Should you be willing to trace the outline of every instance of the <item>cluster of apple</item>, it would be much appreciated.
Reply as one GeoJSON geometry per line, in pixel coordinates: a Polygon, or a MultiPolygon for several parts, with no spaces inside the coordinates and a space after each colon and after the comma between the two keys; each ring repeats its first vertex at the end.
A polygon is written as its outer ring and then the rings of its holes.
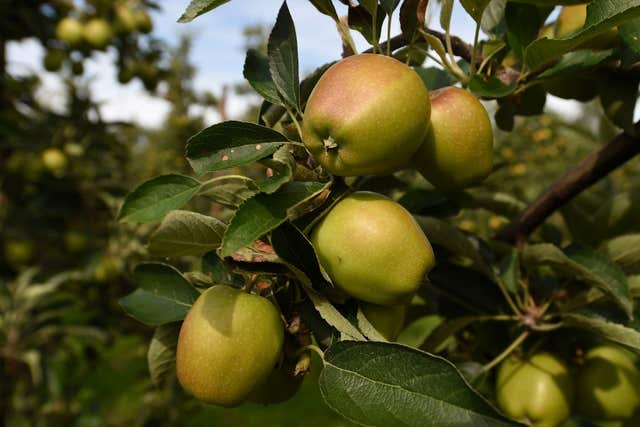
{"type": "MultiPolygon", "coordinates": [[[[420,77],[408,66],[388,56],[369,54],[361,54],[344,59],[327,70],[317,83],[307,103],[303,119],[302,140],[318,163],[330,174],[340,176],[382,175],[410,167],[416,168],[435,186],[445,191],[463,188],[483,180],[491,172],[493,136],[488,113],[475,97],[463,89],[450,87],[429,93],[420,77]]],[[[319,260],[334,286],[336,299],[355,298],[369,321],[387,340],[395,340],[402,326],[406,307],[435,264],[435,257],[429,241],[411,214],[399,204],[383,195],[367,192],[355,192],[339,200],[312,229],[310,238],[319,260]]],[[[184,388],[200,400],[223,406],[234,406],[248,400],[265,401],[259,390],[274,390],[273,381],[284,377],[279,369],[286,327],[277,308],[265,298],[227,286],[213,286],[200,295],[188,313],[181,328],[177,348],[177,377],[184,388]]]]}
{"type": "Polygon", "coordinates": [[[640,372],[635,365],[634,355],[620,348],[609,345],[602,345],[593,348],[587,352],[583,359],[582,364],[572,376],[567,365],[562,359],[548,352],[538,352],[525,359],[513,355],[502,363],[498,371],[496,383],[496,398],[499,406],[508,415],[537,427],[554,427],[562,425],[573,412],[581,418],[597,422],[617,421],[623,423],[623,427],[640,425],[640,372]]]}

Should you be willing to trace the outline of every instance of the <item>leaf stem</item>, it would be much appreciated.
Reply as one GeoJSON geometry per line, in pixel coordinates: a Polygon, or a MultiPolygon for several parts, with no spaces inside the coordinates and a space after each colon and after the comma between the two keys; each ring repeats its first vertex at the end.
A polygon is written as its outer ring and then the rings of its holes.
{"type": "Polygon", "coordinates": [[[373,52],[374,54],[380,51],[379,40],[379,36],[377,33],[377,24],[378,6],[378,2],[376,1],[374,5],[374,8],[372,16],[372,30],[373,48],[373,52]]]}
{"type": "Polygon", "coordinates": [[[300,139],[302,140],[302,131],[299,123],[293,111],[287,106],[285,106],[285,109],[292,120],[295,126],[298,133],[300,139]]]}
{"type": "Polygon", "coordinates": [[[475,62],[477,51],[478,43],[480,27],[480,22],[476,23],[476,27],[474,36],[474,40],[472,49],[472,53],[470,63],[470,76],[473,76],[475,73],[475,66],[476,60],[475,62]]]}
{"type": "MultiPolygon", "coordinates": [[[[387,40],[391,40],[391,28],[393,12],[392,12],[388,14],[387,19],[387,40]]],[[[386,51],[387,56],[391,56],[391,43],[387,42],[386,46],[387,52],[386,51]]]]}
{"type": "Polygon", "coordinates": [[[490,362],[483,366],[482,371],[484,372],[488,372],[496,366],[512,353],[514,350],[526,340],[530,333],[529,331],[524,331],[501,353],[497,356],[490,362]]]}
{"type": "Polygon", "coordinates": [[[321,359],[323,363],[325,362],[324,353],[318,346],[311,344],[299,348],[296,352],[296,356],[301,354],[305,351],[310,350],[316,353],[321,359]]]}

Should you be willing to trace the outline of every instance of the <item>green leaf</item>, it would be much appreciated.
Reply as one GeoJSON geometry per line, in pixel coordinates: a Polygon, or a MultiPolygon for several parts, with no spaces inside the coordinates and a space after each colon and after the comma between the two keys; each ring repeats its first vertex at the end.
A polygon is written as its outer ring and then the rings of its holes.
{"type": "Polygon", "coordinates": [[[507,289],[513,293],[519,292],[520,287],[519,283],[520,281],[520,265],[518,252],[512,249],[511,252],[502,259],[500,265],[500,279],[507,289]]]}
{"type": "Polygon", "coordinates": [[[221,253],[223,257],[229,256],[243,247],[250,244],[261,236],[279,226],[288,219],[292,219],[295,215],[295,207],[316,195],[323,189],[323,184],[314,182],[292,182],[286,184],[276,192],[272,194],[259,194],[248,200],[239,207],[229,224],[223,239],[221,253]]]}
{"type": "Polygon", "coordinates": [[[281,134],[269,128],[257,124],[235,121],[226,121],[209,127],[191,137],[187,142],[185,155],[194,171],[199,174],[221,170],[252,162],[266,157],[273,154],[280,146],[287,142],[287,138],[281,134]]]}
{"type": "Polygon", "coordinates": [[[300,96],[297,43],[295,27],[285,0],[280,8],[277,19],[269,38],[268,45],[268,58],[271,75],[276,87],[283,98],[287,103],[298,111],[300,110],[300,96]]]}
{"type": "Polygon", "coordinates": [[[583,72],[592,69],[606,60],[612,57],[614,53],[613,49],[599,51],[595,51],[590,49],[582,49],[563,55],[557,64],[541,73],[537,79],[545,79],[565,75],[569,75],[583,72]]]}
{"type": "Polygon", "coordinates": [[[413,42],[419,35],[418,29],[422,28],[424,25],[426,9],[428,5],[428,0],[404,0],[400,9],[400,24],[403,37],[407,42],[413,42]]]}
{"type": "Polygon", "coordinates": [[[291,181],[293,178],[293,172],[296,167],[295,159],[291,153],[288,146],[283,146],[274,153],[273,158],[262,161],[267,167],[271,168],[272,175],[264,180],[256,182],[261,192],[270,194],[276,191],[286,183],[291,181]]]}
{"type": "Polygon", "coordinates": [[[244,277],[240,274],[234,273],[226,266],[224,261],[219,257],[215,251],[213,251],[204,255],[202,259],[202,272],[210,277],[212,282],[218,284],[223,284],[238,287],[244,285],[244,277]]]}
{"type": "Polygon", "coordinates": [[[269,61],[267,57],[255,49],[248,49],[243,69],[243,74],[245,78],[258,94],[262,96],[266,100],[275,105],[281,105],[282,103],[276,87],[271,75],[269,65],[269,61]]]}
{"type": "Polygon", "coordinates": [[[611,341],[625,346],[638,353],[640,352],[640,332],[621,324],[608,321],[604,319],[585,316],[578,314],[569,313],[562,315],[562,323],[564,327],[573,327],[587,330],[611,341]]]}
{"type": "Polygon", "coordinates": [[[454,81],[449,73],[441,69],[434,67],[425,68],[419,67],[413,67],[414,71],[418,74],[423,81],[426,87],[430,90],[435,90],[444,87],[452,85],[454,81]]]}
{"type": "Polygon", "coordinates": [[[348,23],[349,27],[361,33],[365,40],[372,45],[379,40],[385,16],[382,12],[377,15],[376,28],[376,40],[374,40],[372,22],[373,24],[373,18],[370,12],[366,10],[363,6],[359,6],[355,7],[349,7],[348,12],[348,23]]]}
{"type": "Polygon", "coordinates": [[[638,98],[639,90],[640,76],[611,73],[608,77],[599,81],[599,98],[606,116],[617,126],[623,129],[628,135],[635,135],[634,118],[634,112],[638,98]]]}
{"type": "Polygon", "coordinates": [[[373,16],[374,12],[378,6],[378,1],[376,0],[357,0],[355,1],[359,4],[373,16]]]}
{"type": "Polygon", "coordinates": [[[324,321],[325,321],[340,332],[342,340],[346,339],[360,341],[367,340],[354,325],[347,319],[323,296],[317,293],[312,289],[306,286],[303,287],[313,304],[315,309],[324,321]]]}
{"type": "Polygon", "coordinates": [[[418,348],[422,346],[428,337],[435,331],[437,327],[441,325],[444,320],[444,318],[438,315],[427,315],[415,320],[405,327],[399,336],[397,340],[398,343],[418,348]]]}
{"type": "Polygon", "coordinates": [[[477,74],[472,77],[469,83],[469,90],[479,97],[500,98],[510,95],[517,88],[517,84],[513,83],[509,85],[505,84],[497,78],[493,76],[491,76],[485,79],[483,76],[477,74]]]}
{"type": "Polygon", "coordinates": [[[157,230],[150,237],[149,251],[153,256],[168,257],[176,257],[188,255],[201,255],[219,247],[226,227],[224,223],[213,217],[189,211],[176,210],[169,213],[164,219],[157,230]]]}
{"type": "Polygon", "coordinates": [[[191,306],[200,294],[193,287],[182,275],[179,271],[169,265],[157,263],[144,263],[138,265],[134,271],[134,280],[139,287],[136,291],[120,299],[120,304],[126,313],[147,325],[156,326],[168,323],[183,320],[191,306]]]}
{"type": "MultiPolygon", "coordinates": [[[[440,21],[440,26],[447,32],[449,31],[453,8],[453,0],[441,0],[440,21]]],[[[464,4],[464,0],[462,3],[464,4]]]]}
{"type": "Polygon", "coordinates": [[[159,386],[165,383],[167,378],[175,370],[175,363],[177,343],[181,324],[175,322],[157,327],[151,340],[147,354],[147,362],[151,379],[154,385],[159,386]]]}
{"type": "Polygon", "coordinates": [[[509,46],[519,59],[523,58],[525,48],[537,38],[540,29],[543,25],[549,13],[548,8],[542,9],[532,5],[512,3],[508,3],[505,10],[505,17],[507,28],[507,38],[509,46]]]}
{"type": "Polygon", "coordinates": [[[207,184],[205,184],[199,194],[208,198],[224,206],[234,209],[241,205],[245,201],[252,197],[260,191],[255,181],[250,178],[241,176],[222,176],[207,184]]]}
{"type": "Polygon", "coordinates": [[[627,274],[640,274],[640,234],[632,234],[620,236],[603,243],[600,249],[603,252],[614,262],[620,266],[627,274]]]}
{"type": "Polygon", "coordinates": [[[461,4],[467,12],[478,24],[481,20],[484,12],[491,0],[461,0],[461,4]]]}
{"type": "Polygon", "coordinates": [[[487,34],[495,34],[502,26],[505,11],[507,0],[491,0],[487,6],[481,20],[481,27],[483,31],[487,34]]]}
{"type": "Polygon", "coordinates": [[[193,178],[187,176],[174,174],[162,175],[145,182],[139,186],[133,191],[127,195],[117,217],[120,221],[143,222],[151,222],[160,220],[170,211],[181,207],[186,203],[198,192],[202,185],[200,182],[193,178]]]}
{"type": "Polygon", "coordinates": [[[584,43],[614,27],[632,19],[640,17],[640,0],[620,0],[616,1],[604,0],[595,0],[588,6],[586,22],[583,28],[568,38],[560,39],[540,39],[533,42],[526,48],[525,57],[525,63],[529,66],[530,70],[534,71],[584,43]]]}
{"type": "Polygon", "coordinates": [[[358,424],[390,427],[401,426],[439,427],[444,426],[505,426],[518,425],[503,416],[480,395],[472,389],[453,364],[443,358],[397,344],[374,342],[354,342],[345,341],[334,344],[325,354],[325,364],[319,379],[321,393],[328,406],[349,420],[358,424]]]}
{"type": "Polygon", "coordinates": [[[366,317],[360,307],[358,307],[356,315],[356,321],[359,329],[362,333],[368,340],[374,341],[389,342],[371,323],[366,317]]]}
{"type": "Polygon", "coordinates": [[[631,318],[632,304],[629,293],[626,277],[619,267],[612,263],[601,254],[585,248],[568,250],[564,252],[551,244],[539,244],[526,247],[523,253],[522,262],[529,265],[547,265],[575,280],[598,288],[604,292],[631,318]]]}
{"type": "Polygon", "coordinates": [[[312,4],[319,12],[332,18],[337,22],[339,19],[335,8],[331,0],[309,0],[312,4]]]}
{"type": "Polygon", "coordinates": [[[522,3],[531,4],[539,6],[546,6],[567,5],[584,4],[586,0],[510,0],[511,2],[518,3],[522,3]]]}
{"type": "Polygon", "coordinates": [[[391,15],[395,10],[400,2],[400,0],[380,0],[380,3],[383,9],[387,15],[391,15]]]}
{"type": "Polygon", "coordinates": [[[633,19],[635,20],[628,21],[618,27],[618,33],[626,45],[638,54],[640,54],[640,19],[633,19]]]}
{"type": "Polygon", "coordinates": [[[230,1],[231,0],[192,0],[181,17],[178,20],[179,23],[187,23],[191,21],[197,17],[218,7],[230,1]]]}

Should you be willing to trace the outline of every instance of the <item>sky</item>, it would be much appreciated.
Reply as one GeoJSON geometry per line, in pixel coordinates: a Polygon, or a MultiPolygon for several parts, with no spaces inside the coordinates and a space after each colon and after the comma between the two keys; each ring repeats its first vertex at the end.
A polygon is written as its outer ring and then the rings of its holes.
{"type": "MultiPolygon", "coordinates": [[[[242,31],[246,26],[258,24],[273,25],[281,4],[279,0],[233,0],[187,24],[176,23],[189,0],[159,0],[162,10],[152,13],[154,24],[154,35],[164,40],[171,45],[177,45],[181,35],[187,33],[193,37],[191,60],[198,70],[193,84],[198,91],[209,91],[219,95],[223,86],[240,82],[245,55],[242,31]]],[[[106,53],[95,53],[85,64],[85,79],[92,89],[94,100],[100,103],[100,111],[103,119],[133,121],[146,127],[157,127],[162,123],[169,108],[168,102],[148,94],[137,79],[126,85],[118,84],[116,77],[117,71],[114,65],[115,53],[107,51],[106,53]]],[[[325,63],[340,58],[341,42],[332,20],[328,17],[317,12],[308,0],[289,0],[288,5],[296,27],[301,77],[325,63]]],[[[23,74],[35,71],[42,76],[43,83],[38,93],[39,98],[55,109],[62,109],[64,104],[64,90],[60,79],[57,74],[44,71],[41,65],[44,51],[34,39],[10,43],[7,50],[8,69],[11,74],[23,74]]],[[[468,42],[472,40],[475,24],[456,1],[450,31],[468,42]]],[[[577,102],[548,97],[547,109],[575,118],[578,114],[577,102]]],[[[228,114],[235,118],[243,112],[249,99],[231,94],[228,100],[228,114]]],[[[432,17],[430,27],[439,30],[437,3],[432,1],[428,13],[432,17]]],[[[368,46],[360,34],[352,31],[358,50],[363,50],[368,46]]],[[[206,120],[210,125],[220,120],[213,108],[205,112],[206,120]]],[[[400,34],[397,12],[392,22],[392,35],[400,34]]],[[[346,13],[346,7],[335,0],[336,8],[340,14],[346,13]]],[[[636,116],[640,115],[638,107],[636,116]]]]}

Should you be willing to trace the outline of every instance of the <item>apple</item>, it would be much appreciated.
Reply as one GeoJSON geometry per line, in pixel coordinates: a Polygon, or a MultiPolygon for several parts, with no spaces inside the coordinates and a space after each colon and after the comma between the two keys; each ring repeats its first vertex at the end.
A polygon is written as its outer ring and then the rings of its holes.
{"type": "Polygon", "coordinates": [[[567,365],[561,359],[554,355],[546,352],[539,352],[524,360],[512,355],[503,361],[498,370],[496,384],[496,395],[497,403],[504,413],[517,420],[527,422],[536,427],[558,427],[570,416],[573,393],[573,386],[567,365]]]}
{"type": "Polygon", "coordinates": [[[420,227],[410,213],[394,201],[376,193],[364,192],[356,192],[339,201],[319,222],[311,231],[311,240],[319,260],[337,289],[351,296],[366,302],[381,305],[398,305],[408,303],[429,272],[435,264],[435,258],[431,245],[420,227]]]}
{"type": "Polygon", "coordinates": [[[189,311],[181,327],[177,346],[176,361],[177,376],[184,389],[195,397],[205,402],[226,407],[237,406],[246,400],[254,388],[266,381],[274,369],[281,353],[284,336],[284,325],[279,312],[269,300],[228,286],[221,285],[209,288],[200,295],[189,311]]]}
{"type": "Polygon", "coordinates": [[[59,148],[51,147],[44,150],[41,154],[41,160],[44,166],[51,172],[55,174],[59,174],[65,170],[67,166],[67,157],[59,148]]]}
{"type": "MultiPolygon", "coordinates": [[[[557,18],[555,29],[555,34],[556,38],[561,38],[568,37],[582,29],[585,23],[587,15],[587,3],[583,4],[563,6],[557,18]]],[[[617,43],[618,35],[617,28],[612,28],[607,31],[581,44],[578,48],[605,49],[611,48],[617,43]]]]}
{"type": "Polygon", "coordinates": [[[587,352],[584,359],[584,364],[579,370],[576,376],[576,412],[583,417],[596,421],[605,421],[624,420],[630,418],[640,406],[640,373],[636,367],[633,360],[625,350],[611,345],[603,345],[594,348],[587,352]]]}
{"type": "Polygon", "coordinates": [[[134,12],[134,16],[136,23],[137,29],[141,32],[146,34],[151,32],[153,29],[153,23],[150,17],[146,11],[142,10],[137,10],[134,12]]]}
{"type": "Polygon", "coordinates": [[[479,183],[491,173],[493,162],[493,134],[491,122],[485,109],[475,96],[463,89],[455,87],[446,87],[431,92],[431,126],[425,140],[414,157],[414,162],[417,169],[429,182],[439,189],[446,191],[461,189],[479,183]]]}
{"type": "Polygon", "coordinates": [[[423,140],[429,124],[430,108],[428,92],[420,77],[410,67],[388,56],[369,54],[361,54],[348,57],[330,67],[319,80],[312,92],[305,108],[302,135],[304,144],[324,169],[331,174],[342,176],[377,175],[386,174],[405,168],[423,140]]]}
{"type": "Polygon", "coordinates": [[[85,23],[83,34],[85,40],[92,46],[99,49],[106,47],[111,41],[113,37],[112,29],[108,22],[100,18],[94,18],[85,23]]]}
{"type": "Polygon", "coordinates": [[[360,307],[365,317],[376,329],[384,337],[389,341],[395,341],[402,330],[406,316],[407,309],[406,305],[387,306],[383,306],[367,303],[361,303],[360,307]]]}
{"type": "Polygon", "coordinates": [[[56,27],[55,34],[58,39],[62,41],[71,46],[75,46],[79,44],[83,39],[84,26],[81,22],[76,19],[72,17],[65,17],[59,21],[56,27]]]}
{"type": "Polygon", "coordinates": [[[43,59],[43,66],[47,71],[51,72],[55,72],[60,70],[64,61],[65,57],[64,52],[58,49],[48,49],[43,59]]]}

